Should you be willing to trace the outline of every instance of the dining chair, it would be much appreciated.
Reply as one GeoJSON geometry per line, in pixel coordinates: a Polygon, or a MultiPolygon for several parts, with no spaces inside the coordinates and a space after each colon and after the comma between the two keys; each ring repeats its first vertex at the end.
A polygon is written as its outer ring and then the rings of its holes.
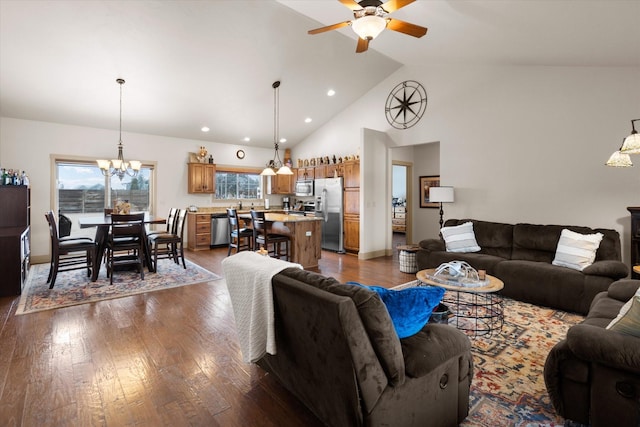
{"type": "Polygon", "coordinates": [[[60,238],[54,212],[51,210],[45,213],[45,215],[49,227],[51,244],[51,255],[50,268],[47,281],[50,284],[49,289],[53,289],[57,276],[58,272],[69,271],[87,268],[87,276],[91,277],[92,269],[100,267],[94,265],[97,251],[97,244],[91,239],[87,237],[66,237],[60,238]]]}
{"type": "Polygon", "coordinates": [[[287,260],[290,260],[290,237],[285,235],[269,232],[265,218],[265,213],[253,210],[251,210],[252,223],[253,227],[254,248],[264,247],[271,257],[279,258],[286,257],[287,260]],[[285,249],[283,253],[282,246],[284,243],[285,249]]]}
{"type": "Polygon", "coordinates": [[[178,208],[170,208],[166,223],[166,227],[165,230],[151,231],[147,233],[147,237],[157,234],[176,233],[175,225],[176,227],[176,219],[178,211],[178,208]]]}
{"type": "Polygon", "coordinates": [[[236,248],[236,253],[243,250],[252,250],[253,246],[254,235],[253,229],[250,228],[240,227],[239,216],[238,218],[237,210],[233,208],[227,208],[227,214],[229,225],[229,239],[228,256],[230,255],[233,248],[236,248]]]}
{"type": "Polygon", "coordinates": [[[187,209],[178,209],[175,217],[174,226],[172,232],[149,234],[148,241],[152,256],[155,271],[158,272],[158,259],[173,259],[177,265],[181,258],[184,269],[186,269],[186,263],[184,257],[183,237],[186,220],[187,209]]]}
{"type": "Polygon", "coordinates": [[[144,218],[144,213],[137,214],[111,214],[111,221],[110,230],[106,245],[107,257],[107,275],[110,279],[110,283],[113,284],[113,274],[117,267],[129,265],[133,265],[137,266],[142,280],[144,280],[144,247],[145,241],[144,218]]]}

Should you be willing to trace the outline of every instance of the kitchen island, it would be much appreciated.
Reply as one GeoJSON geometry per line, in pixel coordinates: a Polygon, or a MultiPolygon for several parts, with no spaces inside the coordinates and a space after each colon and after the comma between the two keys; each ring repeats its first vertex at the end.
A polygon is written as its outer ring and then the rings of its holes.
{"type": "MultiPolygon", "coordinates": [[[[271,233],[283,234],[289,236],[290,240],[290,248],[291,262],[301,264],[305,269],[318,267],[318,262],[321,257],[321,218],[311,216],[293,215],[282,213],[265,213],[265,220],[271,233]]],[[[251,221],[251,217],[250,213],[241,213],[238,217],[249,222],[251,221]]]]}

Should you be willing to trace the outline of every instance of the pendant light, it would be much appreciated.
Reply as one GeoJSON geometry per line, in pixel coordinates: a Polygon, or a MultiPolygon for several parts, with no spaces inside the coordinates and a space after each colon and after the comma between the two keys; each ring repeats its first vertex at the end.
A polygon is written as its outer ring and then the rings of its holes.
{"type": "Polygon", "coordinates": [[[131,177],[136,177],[141,167],[141,161],[132,160],[128,162],[125,161],[123,155],[123,146],[121,132],[122,134],[122,86],[126,80],[119,78],[115,80],[120,86],[120,110],[119,135],[118,154],[117,159],[107,160],[99,159],[97,163],[104,176],[117,176],[121,182],[125,174],[131,177]]]}
{"type": "Polygon", "coordinates": [[[293,173],[289,167],[283,164],[279,156],[279,91],[280,81],[277,81],[272,84],[274,91],[274,147],[275,149],[274,158],[268,162],[265,168],[260,175],[264,176],[285,175],[293,175],[293,173]]]}
{"type": "Polygon", "coordinates": [[[636,131],[634,122],[640,121],[640,119],[631,120],[632,126],[632,131],[630,135],[626,137],[620,150],[621,153],[628,154],[636,154],[640,153],[640,134],[636,131]]]}

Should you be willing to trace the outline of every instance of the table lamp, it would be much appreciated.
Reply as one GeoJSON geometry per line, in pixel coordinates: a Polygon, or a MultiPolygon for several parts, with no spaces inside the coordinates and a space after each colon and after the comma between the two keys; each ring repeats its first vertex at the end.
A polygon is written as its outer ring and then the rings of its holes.
{"type": "Polygon", "coordinates": [[[440,186],[442,187],[429,187],[429,202],[436,202],[440,203],[440,228],[442,228],[444,223],[443,218],[443,203],[454,203],[454,187],[440,186]]]}

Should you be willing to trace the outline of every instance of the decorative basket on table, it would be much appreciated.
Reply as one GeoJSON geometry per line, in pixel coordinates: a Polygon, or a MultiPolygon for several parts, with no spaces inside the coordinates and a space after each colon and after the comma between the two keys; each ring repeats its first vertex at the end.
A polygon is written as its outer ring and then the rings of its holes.
{"type": "Polygon", "coordinates": [[[473,288],[474,287],[481,287],[487,285],[489,281],[486,279],[480,279],[477,271],[467,263],[463,261],[451,261],[440,265],[434,272],[432,275],[428,275],[429,278],[435,282],[450,285],[473,288]]]}

